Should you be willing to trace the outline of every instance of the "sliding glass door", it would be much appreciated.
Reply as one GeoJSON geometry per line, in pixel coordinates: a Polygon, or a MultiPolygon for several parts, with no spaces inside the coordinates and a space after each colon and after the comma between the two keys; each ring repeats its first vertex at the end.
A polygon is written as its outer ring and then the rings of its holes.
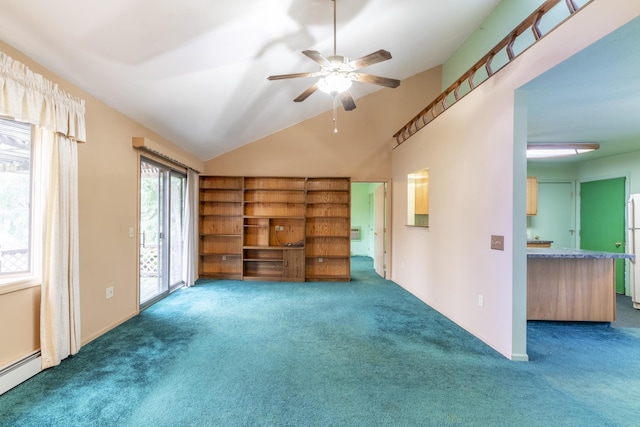
{"type": "Polygon", "coordinates": [[[186,179],[185,175],[164,165],[141,157],[140,178],[140,248],[139,263],[140,293],[139,297],[140,309],[148,306],[184,284],[182,278],[182,238],[184,219],[184,203],[186,179]]]}

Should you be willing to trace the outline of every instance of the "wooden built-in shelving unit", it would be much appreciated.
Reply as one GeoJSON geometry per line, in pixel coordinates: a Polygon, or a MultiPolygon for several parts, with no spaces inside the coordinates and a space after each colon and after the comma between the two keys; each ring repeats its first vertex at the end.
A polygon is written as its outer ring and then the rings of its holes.
{"type": "Polygon", "coordinates": [[[245,177],[229,177],[201,176],[200,181],[200,277],[206,277],[253,280],[302,281],[306,280],[323,281],[350,281],[350,178],[245,177]]]}
{"type": "Polygon", "coordinates": [[[245,177],[244,182],[244,208],[243,279],[251,280],[304,281],[304,223],[305,201],[305,178],[245,177]]]}
{"type": "Polygon", "coordinates": [[[232,278],[237,279],[242,278],[242,261],[243,227],[242,219],[243,205],[243,179],[236,177],[200,177],[200,223],[199,227],[200,237],[200,276],[208,277],[232,278]]]}
{"type": "Polygon", "coordinates": [[[350,178],[308,178],[307,183],[306,238],[306,280],[323,281],[348,281],[350,276],[350,178]]]}

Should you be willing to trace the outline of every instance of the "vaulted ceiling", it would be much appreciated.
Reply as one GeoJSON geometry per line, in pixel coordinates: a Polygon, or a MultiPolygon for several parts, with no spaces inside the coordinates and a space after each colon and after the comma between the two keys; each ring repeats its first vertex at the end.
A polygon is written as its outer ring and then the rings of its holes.
{"type": "MultiPolygon", "coordinates": [[[[102,2],[20,0],[3,2],[0,17],[0,38],[44,66],[200,158],[206,160],[332,109],[331,97],[319,92],[299,104],[292,101],[315,81],[308,78],[268,81],[269,75],[319,70],[319,66],[300,52],[310,48],[328,56],[333,53],[333,0],[227,0],[113,0],[102,2]]],[[[600,142],[603,148],[595,153],[578,157],[575,161],[640,149],[640,129],[637,113],[640,109],[640,20],[636,20],[524,86],[529,93],[529,140],[548,142],[600,142]]],[[[495,8],[500,0],[337,0],[337,52],[353,60],[382,48],[392,52],[393,59],[365,68],[365,72],[401,80],[443,63],[495,8]]],[[[393,90],[356,82],[351,90],[356,99],[376,90],[393,90]]]]}
{"type": "MultiPolygon", "coordinates": [[[[314,94],[301,104],[291,101],[314,82],[306,78],[268,82],[268,75],[318,70],[318,65],[302,54],[302,50],[313,49],[327,56],[333,53],[333,0],[243,0],[231,1],[209,0],[122,0],[98,1],[54,0],[3,1],[0,16],[0,38],[49,69],[195,155],[205,160],[261,138],[331,109],[331,97],[322,93],[314,94]]],[[[365,72],[401,80],[443,63],[496,6],[500,0],[337,0],[337,54],[355,59],[380,49],[391,51],[393,59],[365,68],[365,72]]],[[[357,82],[351,90],[356,100],[380,87],[357,82]]]]}

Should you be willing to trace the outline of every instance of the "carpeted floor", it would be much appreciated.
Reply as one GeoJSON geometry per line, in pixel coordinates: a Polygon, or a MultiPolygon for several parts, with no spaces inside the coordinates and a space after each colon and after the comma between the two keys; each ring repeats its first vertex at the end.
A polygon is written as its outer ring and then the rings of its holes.
{"type": "Polygon", "coordinates": [[[617,294],[616,297],[616,321],[611,324],[612,327],[619,328],[631,328],[640,329],[640,310],[633,308],[633,304],[630,297],[628,296],[617,294]]]}
{"type": "Polygon", "coordinates": [[[230,281],[202,281],[195,287],[178,291],[114,330],[91,342],[77,355],[0,396],[0,426],[522,426],[636,426],[640,424],[640,333],[633,328],[613,328],[606,324],[531,322],[528,331],[529,362],[510,362],[393,283],[379,278],[372,272],[370,258],[355,257],[352,264],[353,281],[346,283],[265,283],[230,281]]]}

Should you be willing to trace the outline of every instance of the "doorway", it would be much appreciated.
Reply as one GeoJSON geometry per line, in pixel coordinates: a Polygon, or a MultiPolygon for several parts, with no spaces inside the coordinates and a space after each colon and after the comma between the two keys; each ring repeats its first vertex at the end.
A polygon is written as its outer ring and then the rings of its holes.
{"type": "Polygon", "coordinates": [[[182,241],[184,221],[184,214],[186,175],[163,164],[141,157],[140,162],[140,209],[139,228],[140,232],[139,265],[139,302],[140,310],[147,307],[183,285],[182,274],[182,241]]]}
{"type": "MultiPolygon", "coordinates": [[[[584,182],[580,183],[580,248],[584,249],[619,253],[623,253],[625,249],[626,179],[622,177],[602,180],[584,182]]],[[[616,259],[616,293],[625,294],[625,264],[623,259],[616,259]]]]}
{"type": "Polygon", "coordinates": [[[388,254],[388,219],[387,200],[388,186],[386,182],[352,182],[351,197],[351,256],[365,256],[373,259],[373,267],[377,274],[385,279],[389,277],[388,254]]]}
{"type": "Polygon", "coordinates": [[[539,181],[538,188],[538,215],[527,217],[527,239],[533,239],[548,240],[554,242],[550,245],[554,248],[576,248],[575,217],[575,181],[539,181]]]}

